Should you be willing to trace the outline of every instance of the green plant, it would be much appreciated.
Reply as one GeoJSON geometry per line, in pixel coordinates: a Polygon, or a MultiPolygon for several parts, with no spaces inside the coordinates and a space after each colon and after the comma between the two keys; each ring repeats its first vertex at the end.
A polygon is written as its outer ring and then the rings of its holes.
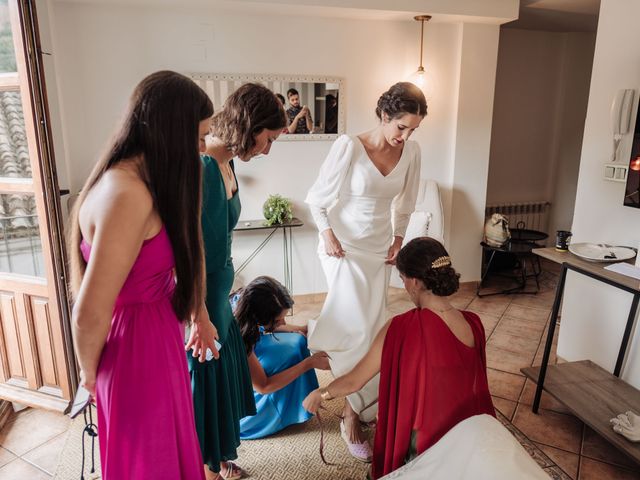
{"type": "Polygon", "coordinates": [[[266,225],[271,226],[275,224],[281,224],[285,222],[293,220],[292,206],[290,200],[281,196],[281,195],[276,194],[274,195],[270,195],[263,205],[263,214],[266,220],[266,225]]]}

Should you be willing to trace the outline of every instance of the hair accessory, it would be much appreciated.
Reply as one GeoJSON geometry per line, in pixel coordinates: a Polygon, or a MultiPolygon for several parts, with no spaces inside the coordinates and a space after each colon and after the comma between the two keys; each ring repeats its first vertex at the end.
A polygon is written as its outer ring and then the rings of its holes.
{"type": "Polygon", "coordinates": [[[431,267],[433,269],[449,266],[451,265],[451,260],[449,256],[441,256],[436,259],[432,262],[431,267]]]}

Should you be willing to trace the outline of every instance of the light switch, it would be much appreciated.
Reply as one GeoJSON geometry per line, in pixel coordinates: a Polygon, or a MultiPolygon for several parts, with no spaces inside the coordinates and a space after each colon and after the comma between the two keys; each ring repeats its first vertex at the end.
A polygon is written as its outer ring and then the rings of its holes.
{"type": "Polygon", "coordinates": [[[618,162],[614,162],[610,163],[604,164],[604,179],[609,181],[620,182],[625,182],[627,177],[628,170],[628,166],[618,162]]]}

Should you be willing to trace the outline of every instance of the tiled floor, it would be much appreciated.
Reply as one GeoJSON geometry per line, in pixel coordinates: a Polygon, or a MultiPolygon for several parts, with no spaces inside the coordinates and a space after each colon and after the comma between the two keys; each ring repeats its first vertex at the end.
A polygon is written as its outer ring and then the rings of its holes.
{"type": "MultiPolygon", "coordinates": [[[[618,479],[640,479],[640,468],[622,455],[550,397],[543,394],[540,412],[537,416],[530,411],[535,386],[520,373],[520,368],[540,363],[555,286],[554,264],[545,264],[541,293],[537,295],[500,295],[478,298],[470,285],[464,285],[460,291],[451,298],[456,307],[473,311],[480,315],[486,330],[487,344],[488,377],[495,407],[535,443],[573,479],[587,480],[618,479]]],[[[65,416],[43,411],[27,410],[18,414],[0,433],[0,480],[44,479],[51,478],[64,442],[64,435],[69,423],[65,416]]],[[[294,316],[288,319],[294,323],[303,324],[318,314],[322,305],[322,296],[307,296],[296,304],[294,316]]],[[[395,291],[390,294],[388,308],[390,316],[414,307],[403,292],[395,291]]]]}

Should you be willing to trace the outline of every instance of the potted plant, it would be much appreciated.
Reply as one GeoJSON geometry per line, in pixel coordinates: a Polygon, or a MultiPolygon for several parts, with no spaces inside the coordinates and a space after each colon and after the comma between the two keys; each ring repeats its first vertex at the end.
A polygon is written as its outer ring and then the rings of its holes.
{"type": "Polygon", "coordinates": [[[289,199],[285,198],[278,194],[270,195],[263,206],[263,214],[266,220],[265,224],[269,226],[280,224],[291,221],[293,217],[291,201],[289,199]]]}

